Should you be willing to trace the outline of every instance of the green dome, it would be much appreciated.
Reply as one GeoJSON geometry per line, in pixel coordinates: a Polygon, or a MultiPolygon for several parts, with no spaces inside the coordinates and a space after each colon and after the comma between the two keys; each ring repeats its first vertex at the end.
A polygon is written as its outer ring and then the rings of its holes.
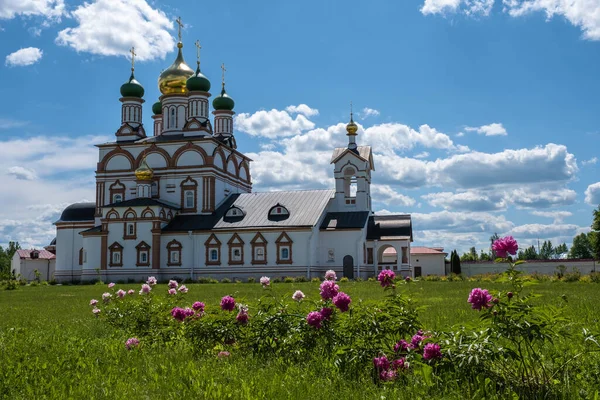
{"type": "Polygon", "coordinates": [[[233,99],[227,95],[224,88],[223,88],[220,95],[215,98],[212,103],[215,110],[226,110],[230,111],[233,110],[235,104],[233,99]]]}
{"type": "Polygon", "coordinates": [[[196,71],[194,75],[187,80],[186,85],[188,91],[198,91],[207,92],[210,90],[211,86],[210,82],[207,77],[200,72],[200,67],[198,66],[196,71]]]}
{"type": "Polygon", "coordinates": [[[160,101],[158,101],[154,103],[152,107],[152,110],[155,115],[159,115],[162,114],[162,105],[160,101]]]}
{"type": "Polygon", "coordinates": [[[135,80],[133,72],[132,72],[131,76],[128,82],[124,83],[120,88],[120,92],[123,97],[133,97],[142,98],[144,94],[144,89],[140,83],[136,80],[135,80]]]}

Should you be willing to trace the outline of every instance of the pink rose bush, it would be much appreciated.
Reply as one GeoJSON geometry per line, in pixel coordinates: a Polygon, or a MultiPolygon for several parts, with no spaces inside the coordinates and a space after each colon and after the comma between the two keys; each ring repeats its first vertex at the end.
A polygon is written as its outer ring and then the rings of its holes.
{"type": "Polygon", "coordinates": [[[308,324],[309,325],[317,329],[321,329],[321,324],[324,318],[322,314],[320,312],[314,311],[312,312],[311,312],[307,315],[306,320],[308,324]]]}
{"type": "Polygon", "coordinates": [[[327,270],[325,274],[325,279],[327,280],[331,280],[335,281],[337,280],[337,276],[335,271],[333,270],[327,270]]]}
{"type": "Polygon", "coordinates": [[[127,350],[131,350],[134,348],[138,347],[140,343],[139,339],[132,337],[133,338],[129,338],[125,343],[125,346],[127,350]]]}
{"type": "Polygon", "coordinates": [[[325,300],[333,299],[338,293],[339,291],[339,286],[332,280],[327,280],[323,282],[322,282],[320,286],[320,294],[322,299],[325,300]]]}
{"type": "Polygon", "coordinates": [[[248,310],[248,305],[238,304],[238,313],[236,317],[237,322],[243,325],[247,324],[249,319],[248,310]]]}
{"type": "Polygon", "coordinates": [[[115,283],[112,283],[112,282],[108,284],[108,287],[109,289],[114,287],[115,285],[115,283]]]}
{"type": "Polygon", "coordinates": [[[168,294],[171,295],[175,295],[177,294],[177,290],[175,288],[172,288],[168,289],[168,294]]]}
{"type": "Polygon", "coordinates": [[[234,298],[230,296],[224,296],[221,300],[220,305],[221,309],[225,311],[233,311],[235,308],[236,303],[234,298]]]}
{"type": "Polygon", "coordinates": [[[483,308],[490,308],[492,305],[492,297],[486,289],[476,288],[471,291],[467,301],[471,304],[471,308],[479,311],[483,308]]]}
{"type": "Polygon", "coordinates": [[[98,304],[98,300],[94,299],[91,299],[89,305],[92,306],[96,306],[98,304]]]}
{"type": "Polygon", "coordinates": [[[197,301],[193,303],[192,308],[194,310],[197,312],[204,312],[205,306],[206,305],[202,302],[197,301]]]}
{"type": "Polygon", "coordinates": [[[174,280],[170,280],[168,283],[168,288],[172,289],[176,289],[178,286],[178,282],[174,280]]]}
{"type": "Polygon", "coordinates": [[[260,284],[265,288],[269,286],[271,281],[269,277],[264,276],[260,278],[260,284]]]}
{"type": "Polygon", "coordinates": [[[518,244],[516,240],[511,236],[506,236],[495,241],[492,245],[492,249],[496,254],[500,258],[506,258],[510,255],[515,256],[518,251],[518,244]]]}
{"type": "Polygon", "coordinates": [[[380,285],[385,288],[394,284],[395,274],[393,271],[389,270],[384,270],[379,273],[377,280],[380,282],[380,285]]]}
{"type": "Polygon", "coordinates": [[[124,298],[127,293],[127,292],[123,291],[125,290],[119,289],[116,293],[119,298],[122,299],[124,298]]]}
{"type": "Polygon", "coordinates": [[[347,294],[343,292],[339,292],[332,300],[334,305],[342,312],[345,312],[349,310],[349,306],[352,300],[351,299],[347,294]]]}
{"type": "Polygon", "coordinates": [[[157,280],[154,276],[150,276],[145,283],[151,286],[153,286],[157,284],[157,280]]]}
{"type": "Polygon", "coordinates": [[[298,290],[297,291],[296,290],[292,296],[292,299],[298,302],[302,301],[305,297],[304,293],[302,291],[298,290]]]}
{"type": "Polygon", "coordinates": [[[148,284],[142,284],[141,289],[139,293],[140,295],[145,294],[149,294],[152,289],[150,285],[148,284]]]}
{"type": "Polygon", "coordinates": [[[129,294],[127,295],[133,295],[135,294],[135,290],[133,289],[129,289],[127,293],[129,294]]]}

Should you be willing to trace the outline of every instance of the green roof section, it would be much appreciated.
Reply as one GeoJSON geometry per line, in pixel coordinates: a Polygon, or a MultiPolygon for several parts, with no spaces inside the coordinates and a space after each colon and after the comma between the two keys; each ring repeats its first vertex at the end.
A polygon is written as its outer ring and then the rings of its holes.
{"type": "Polygon", "coordinates": [[[152,110],[154,114],[154,115],[158,115],[162,114],[162,104],[159,100],[152,105],[152,110]]]}
{"type": "Polygon", "coordinates": [[[224,87],[223,88],[220,95],[216,97],[213,101],[213,108],[216,110],[225,110],[229,111],[233,110],[235,103],[233,99],[229,96],[227,94],[224,87]]]}
{"type": "Polygon", "coordinates": [[[120,91],[122,97],[131,97],[142,98],[145,92],[143,86],[135,79],[133,71],[132,72],[129,80],[121,86],[120,91]]]}
{"type": "Polygon", "coordinates": [[[207,77],[201,73],[199,65],[194,75],[187,80],[186,85],[188,91],[198,91],[207,92],[211,89],[211,84],[207,77]]]}

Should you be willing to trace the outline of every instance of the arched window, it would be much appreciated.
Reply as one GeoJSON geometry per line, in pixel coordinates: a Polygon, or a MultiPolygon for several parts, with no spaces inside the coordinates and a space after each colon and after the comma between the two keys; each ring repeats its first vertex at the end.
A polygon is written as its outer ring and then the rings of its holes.
{"type": "Polygon", "coordinates": [[[352,205],[356,204],[357,183],[356,172],[355,168],[349,167],[344,170],[344,189],[346,201],[345,200],[346,205],[352,205]]]}
{"type": "Polygon", "coordinates": [[[194,191],[192,190],[189,190],[185,191],[185,208],[192,209],[190,208],[194,208],[194,191]]]}
{"type": "Polygon", "coordinates": [[[173,107],[170,112],[169,125],[170,128],[175,128],[175,110],[173,107]]]}

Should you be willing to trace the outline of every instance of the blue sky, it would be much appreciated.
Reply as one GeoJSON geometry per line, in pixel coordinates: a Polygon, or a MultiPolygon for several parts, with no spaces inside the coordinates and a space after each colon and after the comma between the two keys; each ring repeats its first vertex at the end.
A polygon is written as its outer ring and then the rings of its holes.
{"type": "Polygon", "coordinates": [[[136,77],[146,88],[144,120],[148,132],[152,125],[150,105],[158,98],[157,77],[175,59],[176,16],[183,17],[184,54],[189,65],[195,66],[195,39],[202,43],[202,70],[218,93],[222,61],[227,65],[227,91],[236,101],[235,131],[239,149],[255,159],[251,168],[256,191],[333,187],[332,170],[328,163],[332,147],[346,144],[344,127],[352,100],[359,129],[359,143],[372,145],[376,154],[373,187],[374,209],[379,212],[413,213],[416,245],[436,245],[448,249],[487,248],[490,234],[513,234],[523,246],[547,239],[569,243],[575,234],[589,230],[592,209],[600,203],[599,144],[600,138],[600,3],[593,0],[457,0],[253,2],[189,2],[130,0],[94,0],[87,3],[67,0],[1,0],[0,5],[0,89],[0,203],[0,244],[14,239],[31,246],[44,246],[54,235],[51,223],[67,203],[94,199],[94,171],[98,156],[93,144],[111,139],[120,124],[119,86],[129,77],[128,48],[137,47],[136,77]]]}

